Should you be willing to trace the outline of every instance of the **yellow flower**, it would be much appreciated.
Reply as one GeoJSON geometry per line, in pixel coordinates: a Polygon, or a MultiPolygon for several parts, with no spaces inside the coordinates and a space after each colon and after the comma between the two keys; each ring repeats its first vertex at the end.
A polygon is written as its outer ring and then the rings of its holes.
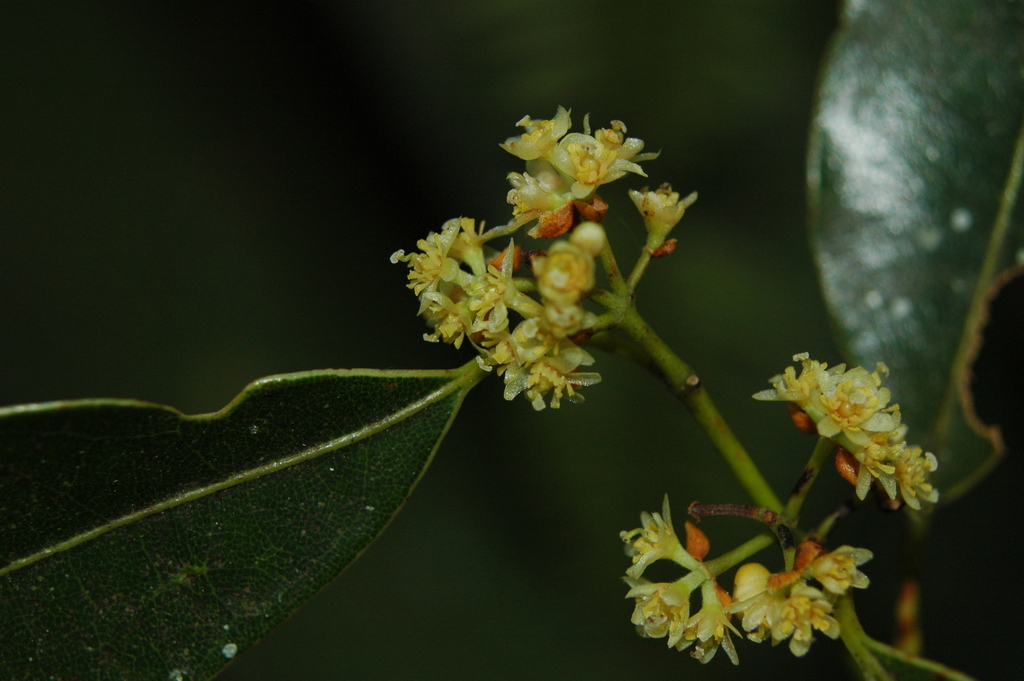
{"type": "Polygon", "coordinates": [[[940,493],[928,482],[929,474],[937,469],[938,464],[935,455],[929,452],[923,452],[920,446],[909,446],[904,448],[903,455],[895,460],[895,471],[894,475],[898,483],[901,495],[908,506],[917,510],[921,508],[920,500],[930,503],[937,503],[940,493]]]}
{"type": "Polygon", "coordinates": [[[866,588],[870,582],[869,578],[856,567],[870,560],[873,556],[872,552],[866,549],[843,546],[834,551],[816,558],[808,567],[804,574],[810,574],[816,580],[822,584],[827,591],[837,595],[842,595],[850,588],[866,588]]]}
{"type": "Polygon", "coordinates": [[[391,255],[390,260],[393,264],[401,261],[409,263],[411,270],[407,278],[411,281],[408,285],[416,295],[421,296],[421,307],[419,313],[424,313],[429,303],[423,299],[422,294],[436,291],[441,282],[451,282],[456,280],[462,272],[458,262],[447,255],[466,221],[472,226],[473,220],[466,218],[455,218],[444,223],[441,234],[430,232],[426,238],[418,241],[417,246],[422,252],[405,255],[404,250],[399,250],[391,255]]]}
{"type": "Polygon", "coordinates": [[[817,404],[811,405],[824,410],[824,418],[816,419],[819,433],[824,437],[833,438],[842,433],[853,443],[863,446],[870,442],[872,433],[895,431],[900,422],[898,406],[887,407],[891,396],[889,390],[882,387],[879,372],[888,373],[885,365],[880,363],[877,370],[870,374],[862,367],[856,367],[839,375],[829,375],[826,380],[819,383],[820,393],[817,404]]]}
{"type": "Polygon", "coordinates": [[[681,200],[678,192],[673,191],[670,184],[665,183],[654,191],[648,191],[645,187],[642,191],[630,190],[629,196],[642,216],[649,232],[656,233],[663,238],[680,221],[686,209],[696,201],[697,197],[696,191],[681,200]]]}
{"type": "MultiPolygon", "coordinates": [[[[754,399],[786,401],[794,403],[813,421],[820,436],[832,439],[856,456],[861,449],[871,444],[874,437],[883,433],[887,439],[899,426],[901,419],[898,405],[889,406],[891,395],[888,389],[881,387],[880,373],[889,373],[881,362],[875,372],[869,373],[862,366],[847,370],[843,363],[830,368],[826,364],[811,360],[806,352],[794,356],[794,361],[801,361],[803,366],[801,373],[798,377],[793,367],[788,367],[783,374],[772,378],[773,388],[754,394],[754,399]]],[[[870,472],[876,477],[881,469],[875,469],[870,472]]]]}
{"type": "Polygon", "coordinates": [[[807,653],[814,640],[813,632],[815,629],[834,639],[840,635],[840,624],[832,615],[832,604],[820,590],[803,584],[798,584],[793,586],[788,597],[777,605],[775,611],[770,616],[773,645],[791,637],[789,648],[795,656],[800,657],[807,653]]]}
{"type": "Polygon", "coordinates": [[[645,580],[626,577],[626,582],[632,587],[625,597],[636,599],[631,621],[636,626],[639,634],[648,638],[662,638],[668,636],[668,647],[675,647],[683,637],[686,623],[690,612],[690,589],[685,578],[675,583],[651,583],[645,580]]]}
{"type": "Polygon", "coordinates": [[[525,115],[516,125],[525,128],[526,132],[518,137],[511,137],[499,146],[521,159],[528,161],[546,156],[554,147],[558,139],[566,133],[571,125],[570,112],[559,105],[555,118],[548,120],[534,120],[525,115]]]}
{"type": "MultiPolygon", "coordinates": [[[[513,187],[507,194],[507,202],[513,205],[513,224],[518,227],[563,207],[570,199],[556,192],[555,188],[546,186],[536,178],[529,173],[510,173],[507,179],[513,187]]],[[[560,177],[553,170],[545,175],[552,176],[561,185],[560,177]]]]}
{"type": "Polygon", "coordinates": [[[619,121],[612,121],[612,129],[600,129],[591,137],[588,123],[585,118],[585,133],[569,133],[559,141],[551,155],[551,162],[561,173],[574,180],[571,191],[575,198],[583,200],[590,198],[599,186],[620,178],[630,172],[646,177],[640,166],[631,160],[641,161],[656,157],[658,154],[639,154],[645,144],[637,138],[624,138],[625,126],[619,121]]]}
{"type": "Polygon", "coordinates": [[[845,365],[841,364],[829,369],[827,364],[809,359],[809,353],[801,353],[793,356],[793,361],[799,361],[803,364],[801,374],[797,376],[793,367],[787,367],[783,374],[775,376],[769,381],[774,387],[757,393],[752,398],[759,400],[784,401],[792,402],[805,409],[809,407],[821,392],[820,383],[829,381],[832,376],[844,373],[845,365]]]}
{"type": "Polygon", "coordinates": [[[501,261],[500,269],[493,264],[488,265],[486,275],[478,278],[467,286],[467,293],[470,299],[469,308],[476,315],[471,329],[475,332],[483,332],[488,340],[498,333],[508,328],[509,322],[508,312],[509,307],[525,314],[536,314],[542,309],[534,300],[520,293],[512,282],[515,246],[511,241],[501,261]]]}
{"type": "Polygon", "coordinates": [[[729,616],[722,607],[730,601],[727,593],[720,591],[714,580],[708,580],[702,583],[702,609],[686,621],[683,637],[676,646],[681,651],[696,642],[696,648],[690,653],[694,658],[705,664],[711,661],[720,647],[724,649],[734,665],[740,662],[730,635],[730,631],[742,635],[729,621],[729,616]]]}
{"type": "Polygon", "coordinates": [[[670,559],[692,570],[701,569],[700,563],[685,551],[672,525],[668,496],[664,495],[661,514],[645,512],[641,513],[641,528],[620,532],[620,537],[627,545],[627,553],[632,556],[633,565],[626,572],[631,578],[639,578],[649,564],[661,559],[670,559]]]}
{"type": "MultiPolygon", "coordinates": [[[[422,304],[426,306],[424,313],[428,323],[435,329],[433,334],[424,334],[423,339],[430,342],[442,341],[453,344],[457,348],[461,347],[464,338],[471,325],[468,310],[456,303],[449,297],[439,292],[424,292],[421,297],[422,304]]],[[[461,288],[455,290],[461,293],[461,288]]]]}
{"type": "Polygon", "coordinates": [[[504,396],[506,400],[512,400],[523,391],[534,408],[539,411],[545,408],[544,396],[550,393],[550,407],[559,409],[561,397],[566,397],[573,401],[582,401],[583,397],[577,393],[580,388],[596,384],[601,380],[600,374],[590,372],[578,372],[576,368],[593,364],[594,360],[587,352],[568,341],[562,341],[555,347],[556,353],[539,357],[526,364],[520,357],[518,362],[509,365],[504,373],[505,387],[504,396]]]}
{"type": "Polygon", "coordinates": [[[861,448],[853,448],[853,455],[860,464],[856,487],[856,494],[861,499],[865,499],[873,479],[877,479],[890,498],[895,499],[897,488],[897,482],[894,475],[896,469],[894,463],[901,455],[906,446],[902,440],[893,441],[899,430],[888,433],[876,433],[872,434],[868,443],[861,448]]]}

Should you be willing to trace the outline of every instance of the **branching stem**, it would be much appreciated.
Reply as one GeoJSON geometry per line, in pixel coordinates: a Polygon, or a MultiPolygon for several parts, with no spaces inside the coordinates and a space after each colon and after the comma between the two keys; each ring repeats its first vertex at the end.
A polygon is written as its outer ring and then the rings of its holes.
{"type": "Polygon", "coordinates": [[[835,444],[828,438],[820,437],[814,449],[810,458],[793,489],[785,507],[783,514],[795,524],[798,520],[803,503],[809,491],[827,458],[835,450],[835,444]]]}
{"type": "Polygon", "coordinates": [[[639,314],[631,304],[616,328],[638,344],[652,360],[659,376],[690,411],[698,423],[716,446],[738,480],[755,504],[781,512],[782,504],[717,409],[693,370],[670,349],[639,314]]]}

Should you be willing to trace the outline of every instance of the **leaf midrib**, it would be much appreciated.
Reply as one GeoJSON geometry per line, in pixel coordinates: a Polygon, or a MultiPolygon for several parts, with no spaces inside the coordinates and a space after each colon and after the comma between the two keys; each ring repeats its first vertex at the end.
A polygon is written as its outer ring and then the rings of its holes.
{"type": "MultiPolygon", "coordinates": [[[[130,513],[13,561],[0,569],[0,577],[55,554],[75,547],[120,527],[126,526],[152,515],[307,461],[365,439],[383,431],[457,392],[466,392],[487,375],[474,361],[452,372],[452,381],[372,423],[346,434],[287,456],[232,475],[223,480],[202,486],[130,513]]],[[[181,415],[188,419],[212,421],[225,415],[244,400],[246,390],[224,408],[214,413],[194,416],[181,415]]],[[[35,405],[26,405],[8,408],[8,413],[36,411],[72,404],[67,401],[35,405]]],[[[404,377],[412,375],[422,376],[423,372],[396,371],[392,372],[365,371],[353,370],[350,375],[371,375],[404,377]]],[[[112,399],[101,401],[105,404],[127,406],[161,406],[137,401],[112,399]]],[[[316,372],[298,372],[294,374],[273,376],[261,379],[258,384],[307,375],[316,372]]],[[[83,400],[95,404],[97,400],[83,400]]]]}

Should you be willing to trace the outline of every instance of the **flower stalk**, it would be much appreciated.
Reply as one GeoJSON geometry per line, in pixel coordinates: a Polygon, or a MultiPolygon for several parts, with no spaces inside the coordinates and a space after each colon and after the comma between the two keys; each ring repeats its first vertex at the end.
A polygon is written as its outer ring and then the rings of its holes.
{"type": "Polygon", "coordinates": [[[764,478],[751,458],[723,418],[692,369],[673,352],[638,313],[632,306],[616,328],[635,341],[648,355],[657,369],[659,377],[666,383],[673,394],[682,401],[717,448],[737,479],[755,504],[778,511],[782,510],[782,503],[764,478]]]}
{"type": "Polygon", "coordinates": [[[835,450],[836,446],[829,438],[819,437],[811,456],[787,501],[783,514],[795,523],[799,520],[800,511],[810,489],[816,479],[829,455],[835,450]]]}

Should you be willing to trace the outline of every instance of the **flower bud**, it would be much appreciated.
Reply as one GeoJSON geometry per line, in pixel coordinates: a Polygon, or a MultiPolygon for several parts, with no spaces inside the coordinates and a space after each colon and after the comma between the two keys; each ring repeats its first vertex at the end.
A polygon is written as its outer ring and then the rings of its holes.
{"type": "Polygon", "coordinates": [[[681,200],[679,194],[672,189],[670,184],[664,183],[656,191],[641,191],[631,190],[628,194],[643,217],[649,232],[663,239],[680,220],[686,209],[696,201],[697,195],[695,191],[681,200]]]}
{"type": "Polygon", "coordinates": [[[584,251],[593,257],[597,257],[604,248],[607,242],[605,231],[601,225],[593,222],[584,222],[577,226],[570,236],[570,243],[584,251]]]}
{"type": "Polygon", "coordinates": [[[738,568],[734,578],[734,586],[733,597],[735,602],[743,601],[753,597],[762,592],[766,589],[770,573],[766,567],[758,563],[747,563],[738,568]]]}
{"type": "Polygon", "coordinates": [[[533,266],[538,289],[542,296],[560,306],[575,305],[594,285],[594,261],[592,256],[580,248],[568,242],[560,241],[555,243],[546,256],[535,260],[533,266]]]}

